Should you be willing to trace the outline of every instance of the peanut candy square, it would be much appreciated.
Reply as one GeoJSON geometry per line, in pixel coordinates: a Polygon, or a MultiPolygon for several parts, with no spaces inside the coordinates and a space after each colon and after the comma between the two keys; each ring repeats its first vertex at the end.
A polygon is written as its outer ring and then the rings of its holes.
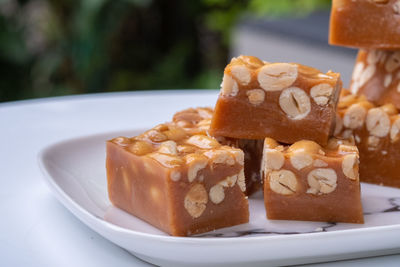
{"type": "Polygon", "coordinates": [[[172,123],[160,125],[134,138],[118,137],[107,142],[107,156],[106,161],[109,198],[114,205],[146,221],[156,227],[172,235],[179,236],[187,236],[248,222],[249,216],[247,196],[243,193],[245,189],[244,172],[244,153],[239,149],[223,146],[214,138],[201,134],[190,134],[180,127],[172,123]]]}
{"type": "Polygon", "coordinates": [[[359,50],[354,69],[351,82],[350,89],[353,94],[364,95],[366,96],[368,100],[378,105],[382,105],[388,103],[392,103],[398,108],[400,108],[400,51],[368,50],[359,50]]]}
{"type": "Polygon", "coordinates": [[[330,23],[329,44],[336,45],[354,47],[358,48],[379,49],[400,49],[400,33],[398,29],[400,26],[400,2],[397,0],[333,0],[331,12],[330,23]]]}
{"type": "Polygon", "coordinates": [[[347,90],[343,90],[340,99],[337,112],[338,114],[335,132],[335,135],[344,138],[353,135],[360,154],[360,181],[396,187],[400,188],[400,116],[399,112],[393,104],[386,104],[381,106],[377,106],[367,100],[363,95],[359,96],[353,95],[347,90]]]}
{"type": "Polygon", "coordinates": [[[268,136],[284,143],[293,143],[299,140],[308,139],[323,145],[327,143],[329,135],[333,132],[336,105],[341,88],[340,74],[331,72],[324,74],[316,69],[293,63],[270,63],[264,62],[255,57],[241,56],[232,60],[225,69],[220,93],[212,119],[210,131],[211,135],[229,137],[241,139],[263,139],[268,136]]]}
{"type": "Polygon", "coordinates": [[[358,168],[358,152],[357,147],[347,140],[330,139],[329,144],[323,147],[312,141],[305,140],[299,141],[291,145],[282,145],[270,138],[266,138],[264,144],[263,160],[264,188],[264,200],[268,219],[283,220],[322,221],[334,222],[363,223],[363,217],[361,201],[358,168]]]}
{"type": "MultiPolygon", "coordinates": [[[[249,196],[258,191],[262,188],[261,176],[260,175],[260,170],[262,154],[263,140],[238,139],[220,136],[214,136],[220,144],[238,148],[244,152],[244,168],[246,188],[246,195],[249,196]]],[[[213,113],[213,109],[209,108],[190,108],[176,113],[173,117],[173,123],[184,128],[183,129],[191,134],[200,134],[209,135],[209,130],[213,113]]]]}

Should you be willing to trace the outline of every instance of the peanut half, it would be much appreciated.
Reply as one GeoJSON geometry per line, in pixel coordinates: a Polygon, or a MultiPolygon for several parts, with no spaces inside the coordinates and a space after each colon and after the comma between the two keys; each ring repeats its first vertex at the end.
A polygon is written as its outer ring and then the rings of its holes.
{"type": "Polygon", "coordinates": [[[284,195],[290,195],[295,193],[297,189],[297,180],[296,175],[292,172],[288,170],[280,170],[278,171],[272,171],[269,175],[269,183],[271,190],[275,192],[276,193],[284,195]]]}
{"type": "Polygon", "coordinates": [[[194,154],[190,154],[186,156],[186,163],[189,167],[188,166],[188,171],[187,175],[188,179],[189,182],[193,182],[196,179],[198,172],[206,167],[208,163],[208,159],[205,157],[200,155],[194,154]]]}
{"type": "Polygon", "coordinates": [[[324,106],[327,105],[332,95],[333,89],[333,87],[329,84],[325,83],[321,83],[316,85],[311,88],[310,93],[311,97],[313,98],[314,102],[320,106],[324,106]]]}
{"type": "Polygon", "coordinates": [[[290,118],[294,120],[299,120],[304,118],[308,115],[311,110],[310,98],[304,91],[297,87],[291,87],[284,90],[281,94],[279,98],[279,104],[281,108],[288,116],[290,118]]]}
{"type": "Polygon", "coordinates": [[[177,155],[177,145],[174,141],[170,140],[162,143],[161,144],[159,148],[158,152],[166,154],[175,155],[177,155]]]}
{"type": "Polygon", "coordinates": [[[223,77],[223,80],[221,86],[221,95],[226,96],[236,96],[239,90],[237,82],[229,75],[225,74],[223,77]]]}
{"type": "Polygon", "coordinates": [[[251,80],[251,75],[250,71],[246,66],[242,65],[235,65],[231,67],[231,73],[235,79],[236,78],[241,84],[245,85],[249,84],[251,80]]]}
{"type": "Polygon", "coordinates": [[[221,184],[217,184],[212,187],[211,188],[209,194],[210,199],[214,204],[218,204],[222,202],[224,200],[225,196],[224,189],[222,185],[221,184]]]}
{"type": "Polygon", "coordinates": [[[345,155],[342,162],[342,168],[344,175],[348,178],[352,180],[354,180],[358,179],[359,175],[358,168],[359,161],[357,155],[353,154],[347,154],[349,155],[345,155]]]}
{"type": "Polygon", "coordinates": [[[366,125],[367,129],[370,133],[372,135],[379,137],[384,137],[389,133],[390,129],[390,119],[387,113],[385,112],[380,108],[372,108],[368,111],[366,119],[366,125]]]}
{"type": "Polygon", "coordinates": [[[353,129],[359,128],[360,127],[364,124],[365,118],[367,114],[367,110],[364,106],[359,104],[360,103],[355,103],[350,106],[345,113],[343,119],[343,125],[348,128],[353,129]]]}
{"type": "Polygon", "coordinates": [[[293,64],[285,63],[275,63],[271,64],[266,64],[259,70],[257,78],[260,85],[263,90],[268,91],[279,91],[290,86],[294,83],[297,78],[298,74],[298,70],[297,65],[293,64]]]}
{"type": "Polygon", "coordinates": [[[185,142],[188,144],[193,145],[200,148],[205,149],[209,149],[214,148],[220,146],[218,142],[213,138],[203,135],[193,135],[185,142]]]}
{"type": "Polygon", "coordinates": [[[193,185],[186,195],[184,201],[184,206],[187,211],[193,218],[197,218],[200,217],[206,208],[206,205],[208,201],[208,195],[203,185],[198,183],[198,184],[193,185]]]}
{"type": "Polygon", "coordinates": [[[318,168],[313,170],[308,174],[307,178],[308,184],[310,188],[307,191],[307,193],[316,194],[327,194],[332,192],[336,189],[337,185],[337,177],[336,173],[333,169],[327,168],[318,168]]]}

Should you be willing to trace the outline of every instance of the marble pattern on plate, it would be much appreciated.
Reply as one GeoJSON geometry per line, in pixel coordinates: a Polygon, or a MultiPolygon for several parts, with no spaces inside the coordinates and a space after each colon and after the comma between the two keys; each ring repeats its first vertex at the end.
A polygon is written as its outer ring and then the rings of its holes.
{"type": "MultiPolygon", "coordinates": [[[[362,193],[362,198],[365,220],[365,224],[352,224],[346,223],[324,222],[288,221],[278,220],[267,220],[261,192],[250,198],[249,197],[250,211],[250,219],[249,223],[227,228],[217,230],[195,236],[199,238],[222,237],[222,238],[237,237],[266,236],[277,235],[293,235],[297,234],[325,232],[379,226],[400,224],[400,189],[361,183],[362,193]]],[[[128,229],[161,235],[167,235],[145,222],[144,222],[110,205],[107,210],[105,216],[105,220],[128,229]]]]}

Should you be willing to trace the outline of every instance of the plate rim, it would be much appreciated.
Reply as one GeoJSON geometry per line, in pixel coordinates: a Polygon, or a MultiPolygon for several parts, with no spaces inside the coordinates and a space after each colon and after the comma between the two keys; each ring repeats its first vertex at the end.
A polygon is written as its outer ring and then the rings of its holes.
{"type": "Polygon", "coordinates": [[[42,174],[42,178],[61,203],[82,222],[90,228],[102,235],[98,230],[90,226],[82,216],[85,216],[105,228],[111,229],[112,231],[132,237],[138,237],[160,242],[187,244],[193,244],[194,242],[198,245],[210,245],[211,242],[220,245],[233,242],[243,245],[250,243],[277,240],[281,241],[297,239],[306,239],[304,240],[327,238],[334,236],[351,235],[357,236],[360,235],[379,233],[389,231],[400,232],[400,224],[379,226],[373,226],[369,227],[339,230],[328,232],[303,233],[288,235],[272,235],[243,237],[209,237],[205,238],[197,237],[181,237],[166,235],[160,235],[142,232],[122,227],[109,222],[93,214],[78,203],[66,192],[58,184],[47,169],[45,161],[47,155],[54,149],[65,144],[83,139],[98,137],[120,132],[136,131],[141,129],[126,129],[119,131],[112,131],[80,136],[69,138],[54,142],[45,146],[38,152],[37,157],[38,164],[42,174]]]}

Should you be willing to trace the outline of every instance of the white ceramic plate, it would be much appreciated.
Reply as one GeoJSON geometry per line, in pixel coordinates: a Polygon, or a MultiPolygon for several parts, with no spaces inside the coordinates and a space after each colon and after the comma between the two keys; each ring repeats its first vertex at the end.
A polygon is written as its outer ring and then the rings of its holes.
{"type": "Polygon", "coordinates": [[[112,206],[107,197],[105,166],[105,140],[119,135],[132,136],[138,134],[142,130],[136,129],[131,131],[110,133],[73,139],[57,143],[46,148],[39,154],[39,163],[46,181],[61,202],[75,215],[88,226],[116,244],[126,249],[138,257],[153,264],[174,266],[181,265],[200,265],[204,264],[233,266],[234,265],[286,265],[336,260],[396,253],[400,252],[400,190],[392,188],[366,184],[362,184],[362,198],[366,221],[365,225],[283,221],[270,221],[266,218],[261,194],[250,199],[250,223],[203,234],[195,237],[175,237],[169,236],[146,223],[112,206]]]}

